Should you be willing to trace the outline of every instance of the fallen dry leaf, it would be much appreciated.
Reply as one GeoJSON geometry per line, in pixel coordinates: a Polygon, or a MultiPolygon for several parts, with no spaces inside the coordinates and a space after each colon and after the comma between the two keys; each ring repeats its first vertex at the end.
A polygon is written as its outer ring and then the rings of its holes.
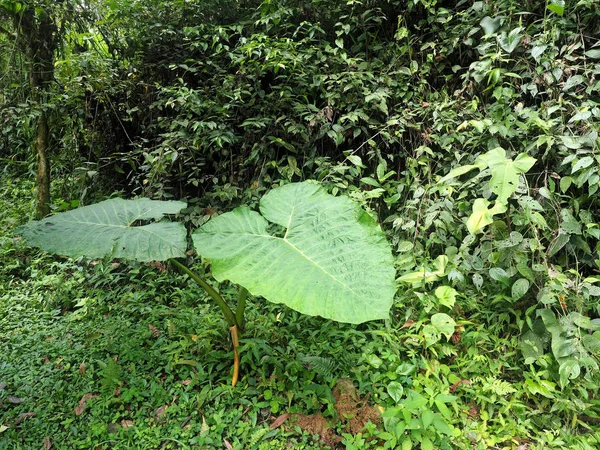
{"type": "Polygon", "coordinates": [[[455,392],[460,385],[464,383],[465,384],[470,386],[471,384],[472,383],[468,380],[465,379],[461,380],[450,386],[449,390],[452,392],[455,392]]]}
{"type": "Polygon", "coordinates": [[[24,402],[24,399],[20,397],[14,396],[7,396],[7,400],[9,403],[16,404],[20,404],[24,402]]]}
{"type": "Polygon", "coordinates": [[[50,450],[52,447],[52,442],[50,437],[48,436],[46,436],[43,440],[43,449],[46,450],[50,450]]]}
{"type": "Polygon", "coordinates": [[[23,413],[15,420],[14,425],[17,425],[21,423],[27,419],[35,416],[37,414],[34,412],[25,412],[27,413],[23,413]]]}
{"type": "Polygon", "coordinates": [[[158,408],[154,411],[155,418],[157,419],[161,419],[165,414],[168,408],[168,405],[165,405],[158,408]]]}
{"type": "Polygon", "coordinates": [[[84,412],[86,405],[87,400],[93,399],[98,397],[98,395],[91,393],[87,393],[83,395],[75,409],[75,416],[79,416],[84,412]]]}
{"type": "Polygon", "coordinates": [[[154,337],[158,337],[160,333],[158,328],[155,326],[151,324],[148,324],[148,326],[153,336],[154,337]]]}
{"type": "Polygon", "coordinates": [[[133,420],[122,420],[121,423],[121,427],[125,429],[125,428],[129,428],[135,425],[133,420]]]}
{"type": "Polygon", "coordinates": [[[281,415],[274,420],[270,426],[270,429],[275,429],[279,427],[288,420],[288,419],[290,415],[286,413],[281,415]]]}
{"type": "Polygon", "coordinates": [[[233,448],[231,444],[225,439],[224,438],[224,443],[225,447],[229,450],[233,450],[233,448]]]}
{"type": "Polygon", "coordinates": [[[86,366],[84,362],[82,362],[79,367],[79,373],[82,377],[85,374],[86,370],[86,366]]]}
{"type": "Polygon", "coordinates": [[[402,325],[400,329],[401,329],[407,328],[411,326],[416,322],[412,320],[408,320],[402,325]]]}
{"type": "Polygon", "coordinates": [[[5,382],[0,382],[0,390],[4,390],[6,387],[7,386],[5,382]]]}
{"type": "Polygon", "coordinates": [[[185,386],[191,385],[192,381],[191,379],[185,379],[187,380],[183,380],[182,383],[185,386]]]}

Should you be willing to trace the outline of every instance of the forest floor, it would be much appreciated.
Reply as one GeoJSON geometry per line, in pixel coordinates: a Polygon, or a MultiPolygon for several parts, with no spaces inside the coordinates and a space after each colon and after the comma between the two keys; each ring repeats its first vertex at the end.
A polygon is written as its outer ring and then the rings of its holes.
{"type": "MultiPolygon", "coordinates": [[[[424,337],[419,298],[396,305],[390,320],[355,326],[302,316],[284,307],[252,298],[248,307],[248,329],[241,342],[241,378],[236,388],[231,387],[232,354],[226,324],[200,291],[182,275],[162,264],[121,264],[109,261],[88,261],[51,257],[26,247],[14,232],[30,216],[32,183],[21,179],[3,179],[0,185],[0,449],[152,449],[223,448],[235,449],[402,448],[518,449],[597,448],[600,432],[592,416],[583,421],[568,412],[569,397],[544,403],[543,384],[534,395],[535,381],[519,350],[519,332],[507,314],[490,321],[486,313],[463,315],[460,297],[452,313],[456,321],[454,332],[432,344],[424,337]]],[[[208,269],[197,263],[199,272],[208,269]]]]}

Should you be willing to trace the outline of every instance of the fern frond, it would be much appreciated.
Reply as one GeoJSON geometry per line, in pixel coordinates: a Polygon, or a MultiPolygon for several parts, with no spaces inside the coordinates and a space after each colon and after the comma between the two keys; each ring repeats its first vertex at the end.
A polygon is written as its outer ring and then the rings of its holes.
{"type": "Polygon", "coordinates": [[[299,361],[307,366],[307,368],[314,371],[318,374],[327,377],[331,377],[339,368],[337,362],[331,358],[327,358],[318,356],[303,355],[301,353],[298,357],[299,361]]]}

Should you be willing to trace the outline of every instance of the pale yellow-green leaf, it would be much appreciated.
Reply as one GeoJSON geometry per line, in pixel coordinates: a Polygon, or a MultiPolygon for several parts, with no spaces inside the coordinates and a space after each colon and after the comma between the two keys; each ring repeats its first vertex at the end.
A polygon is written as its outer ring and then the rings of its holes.
{"type": "Polygon", "coordinates": [[[502,213],[506,211],[506,206],[498,202],[491,208],[488,208],[490,202],[484,199],[476,199],[473,206],[473,211],[467,221],[467,225],[468,231],[472,234],[476,234],[482,230],[486,226],[492,223],[494,215],[502,213]]]}

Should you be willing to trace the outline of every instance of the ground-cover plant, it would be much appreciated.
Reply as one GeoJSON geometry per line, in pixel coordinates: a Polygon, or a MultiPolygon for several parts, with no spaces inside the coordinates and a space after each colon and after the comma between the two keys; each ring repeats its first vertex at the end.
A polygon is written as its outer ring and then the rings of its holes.
{"type": "Polygon", "coordinates": [[[47,251],[72,257],[113,258],[145,262],[168,260],[200,285],[219,307],[230,327],[234,351],[234,371],[232,385],[236,384],[239,372],[238,337],[243,330],[246,299],[248,292],[276,303],[282,303],[302,313],[348,323],[360,323],[387,317],[395,291],[394,271],[391,250],[377,222],[358,205],[346,197],[335,197],[326,193],[318,184],[305,182],[289,184],[271,191],[260,200],[260,213],[241,207],[213,219],[194,232],[192,236],[197,252],[212,261],[212,273],[218,281],[228,280],[241,286],[235,311],[223,296],[201,277],[176,259],[185,257],[187,249],[187,231],[183,224],[158,220],[181,211],[187,204],[177,201],[131,200],[113,199],[56,215],[40,221],[32,221],[19,231],[30,245],[38,246],[47,251]]]}

